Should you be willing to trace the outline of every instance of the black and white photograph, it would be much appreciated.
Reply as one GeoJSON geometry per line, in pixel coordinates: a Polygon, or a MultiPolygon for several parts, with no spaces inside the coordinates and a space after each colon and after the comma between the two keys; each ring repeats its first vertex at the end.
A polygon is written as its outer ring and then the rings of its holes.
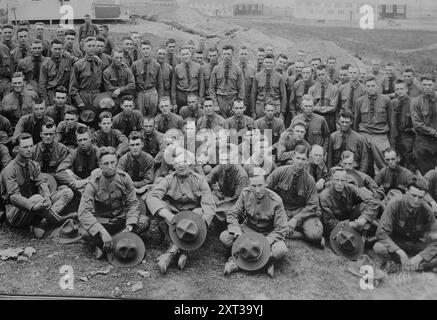
{"type": "Polygon", "coordinates": [[[127,300],[168,301],[164,317],[217,318],[224,316],[263,318],[274,313],[270,300],[435,300],[437,293],[437,0],[0,0],[0,300],[127,300]]]}

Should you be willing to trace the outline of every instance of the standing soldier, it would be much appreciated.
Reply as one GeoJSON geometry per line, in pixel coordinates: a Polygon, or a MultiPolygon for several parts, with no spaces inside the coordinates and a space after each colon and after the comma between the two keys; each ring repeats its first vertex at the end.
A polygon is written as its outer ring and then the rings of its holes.
{"type": "Polygon", "coordinates": [[[249,52],[247,47],[243,46],[238,51],[239,62],[238,66],[241,68],[243,76],[245,83],[245,92],[244,103],[246,107],[247,113],[246,115],[250,115],[251,110],[250,105],[250,95],[254,77],[255,77],[255,68],[249,65],[249,52]]]}
{"type": "Polygon", "coordinates": [[[395,96],[395,90],[394,86],[395,82],[397,79],[395,72],[395,66],[393,62],[388,62],[385,68],[385,70],[386,74],[382,81],[380,89],[382,94],[385,94],[392,98],[395,96]]]}
{"type": "Polygon", "coordinates": [[[111,65],[112,61],[112,57],[108,55],[103,52],[105,47],[105,39],[104,37],[99,35],[99,36],[96,37],[96,53],[95,55],[101,60],[101,64],[102,70],[103,71],[111,65]]]}
{"type": "Polygon", "coordinates": [[[6,45],[11,53],[15,46],[15,45],[13,41],[12,42],[13,32],[13,26],[11,25],[5,24],[7,25],[3,25],[2,30],[3,42],[2,44],[6,45]]]}
{"type": "Polygon", "coordinates": [[[35,92],[38,92],[39,86],[39,80],[41,67],[42,63],[48,59],[48,58],[42,56],[43,48],[43,43],[39,40],[34,40],[31,45],[31,56],[25,58],[19,61],[17,70],[23,73],[25,77],[27,84],[31,85],[35,92]]]}
{"type": "Polygon", "coordinates": [[[37,143],[41,141],[41,137],[42,125],[49,120],[54,121],[44,113],[46,108],[43,101],[41,104],[34,104],[32,108],[32,113],[24,115],[20,118],[16,126],[12,139],[12,143],[15,144],[19,136],[23,133],[27,133],[31,134],[33,139],[34,143],[37,143]]]}
{"type": "Polygon", "coordinates": [[[336,89],[340,89],[340,87],[348,83],[349,81],[349,65],[344,65],[340,67],[338,80],[340,80],[334,85],[338,88],[336,89]]]}
{"type": "Polygon", "coordinates": [[[331,84],[335,85],[339,80],[339,74],[337,70],[336,69],[336,57],[332,56],[331,56],[327,58],[327,68],[328,74],[331,84]]]}
{"type": "Polygon", "coordinates": [[[125,37],[121,40],[122,42],[123,58],[126,65],[131,68],[133,63],[135,61],[133,53],[134,48],[132,40],[130,37],[125,37]]]}
{"type": "Polygon", "coordinates": [[[297,114],[302,113],[301,106],[302,97],[309,93],[310,88],[316,84],[312,79],[312,74],[311,67],[304,67],[302,70],[302,79],[295,82],[289,100],[289,106],[292,118],[293,116],[294,118],[297,114]]]}
{"type": "Polygon", "coordinates": [[[61,41],[57,39],[54,39],[51,44],[51,56],[41,66],[41,71],[39,81],[39,93],[41,97],[45,101],[46,105],[54,105],[55,90],[59,87],[69,88],[71,73],[74,63],[79,59],[70,55],[63,55],[63,46],[61,41]]]}
{"type": "Polygon", "coordinates": [[[103,73],[103,83],[105,91],[112,92],[113,99],[120,98],[125,95],[133,95],[135,88],[135,79],[131,70],[126,64],[123,60],[123,54],[122,50],[114,49],[112,63],[103,73]]]}
{"type": "Polygon", "coordinates": [[[41,41],[43,46],[42,55],[42,56],[47,57],[49,56],[50,50],[50,43],[45,37],[44,39],[45,24],[42,22],[37,22],[36,24],[35,22],[36,35],[36,39],[41,41]]]}
{"type": "Polygon", "coordinates": [[[100,25],[99,28],[99,34],[105,38],[105,47],[103,52],[108,55],[111,56],[114,48],[114,44],[112,39],[109,35],[109,29],[108,25],[104,24],[106,25],[100,25]]]}
{"type": "Polygon", "coordinates": [[[371,62],[371,76],[375,77],[377,82],[378,86],[383,82],[384,76],[380,69],[381,65],[381,63],[379,59],[372,59],[371,62]]]}
{"type": "Polygon", "coordinates": [[[83,57],[82,51],[75,46],[76,38],[76,31],[73,29],[68,29],[65,31],[64,50],[66,51],[78,59],[84,58],[83,57]]]}
{"type": "Polygon", "coordinates": [[[241,69],[236,65],[232,63],[232,59],[234,48],[229,45],[225,45],[222,49],[223,62],[215,67],[212,72],[210,82],[210,95],[214,102],[214,105],[219,107],[221,116],[227,118],[231,116],[231,113],[233,102],[236,98],[244,100],[245,92],[245,87],[244,80],[241,69]]]}
{"type": "Polygon", "coordinates": [[[406,82],[403,80],[398,79],[395,83],[396,98],[392,100],[393,108],[392,116],[391,120],[390,141],[391,146],[394,147],[401,158],[400,164],[413,172],[416,171],[415,161],[413,151],[414,142],[416,137],[411,116],[411,99],[408,95],[408,90],[406,82]]]}
{"type": "Polygon", "coordinates": [[[130,34],[130,38],[132,39],[133,49],[133,53],[132,51],[133,57],[133,62],[140,60],[142,57],[141,50],[141,46],[142,38],[139,33],[140,32],[135,31],[131,31],[130,34]]]}
{"type": "Polygon", "coordinates": [[[17,45],[11,52],[15,68],[16,69],[20,60],[25,58],[31,55],[31,53],[29,43],[29,30],[26,28],[22,27],[17,30],[17,45]]]}
{"type": "Polygon", "coordinates": [[[177,57],[176,50],[176,43],[175,39],[171,39],[171,38],[167,40],[165,44],[166,45],[167,53],[166,62],[172,66],[174,69],[179,63],[179,58],[177,57]]]}
{"type": "MultiPolygon", "coordinates": [[[[157,61],[160,65],[163,79],[163,96],[171,96],[171,85],[173,77],[173,71],[174,73],[173,66],[166,62],[166,60],[167,52],[165,48],[162,47],[157,49],[157,61]]],[[[175,101],[171,101],[172,105],[174,106],[176,105],[175,101]]]]}
{"type": "Polygon", "coordinates": [[[256,55],[257,60],[256,73],[260,73],[264,66],[264,59],[266,55],[265,49],[261,47],[260,46],[257,50],[257,57],[256,55]]]}
{"type": "Polygon", "coordinates": [[[64,120],[64,116],[66,108],[71,108],[71,106],[67,105],[68,95],[67,89],[63,87],[58,87],[55,91],[54,104],[53,106],[49,106],[46,110],[46,115],[53,119],[56,125],[57,125],[62,121],[64,120]]]}
{"type": "Polygon", "coordinates": [[[264,105],[267,103],[273,104],[276,108],[275,115],[283,119],[286,112],[287,102],[287,97],[284,78],[278,73],[273,70],[275,64],[273,55],[266,55],[264,59],[264,67],[261,72],[258,72],[255,76],[251,91],[251,97],[250,102],[252,110],[252,117],[255,119],[262,117],[264,113],[264,105]]]}
{"type": "Polygon", "coordinates": [[[171,97],[172,101],[176,101],[177,107],[177,113],[181,107],[187,105],[187,98],[188,94],[196,94],[203,104],[205,85],[202,69],[200,65],[191,60],[191,50],[187,47],[181,47],[180,52],[181,58],[183,62],[177,65],[174,70],[172,84],[171,97]]]}
{"type": "Polygon", "coordinates": [[[412,99],[422,94],[421,90],[418,84],[415,83],[415,79],[417,81],[414,76],[414,68],[411,66],[405,66],[403,69],[402,74],[402,78],[405,82],[407,86],[408,92],[408,96],[412,99]]]}
{"type": "MultiPolygon", "coordinates": [[[[0,100],[10,92],[10,81],[14,68],[12,57],[10,50],[4,43],[0,43],[0,100]]],[[[3,29],[6,30],[8,29],[3,29]]]]}
{"type": "Polygon", "coordinates": [[[271,139],[268,142],[269,146],[274,146],[279,140],[280,135],[285,131],[285,126],[283,120],[275,116],[275,107],[269,103],[264,106],[264,116],[254,121],[254,128],[259,129],[261,134],[271,139]],[[271,132],[267,131],[271,129],[271,132]]]}
{"type": "Polygon", "coordinates": [[[84,42],[85,57],[76,62],[71,73],[70,84],[70,90],[71,98],[75,101],[78,108],[81,112],[85,107],[88,109],[92,109],[94,100],[97,94],[99,93],[102,82],[102,73],[103,73],[100,60],[95,55],[95,50],[96,43],[95,38],[89,37],[84,42]]]}
{"type": "Polygon", "coordinates": [[[217,46],[216,48],[215,46],[208,49],[209,61],[210,62],[203,65],[201,65],[203,74],[204,75],[205,89],[205,95],[209,95],[210,93],[210,83],[211,75],[213,70],[218,64],[218,60],[219,56],[217,46]]]}
{"type": "Polygon", "coordinates": [[[319,65],[317,68],[317,81],[315,85],[309,89],[308,94],[313,97],[315,107],[314,112],[323,116],[326,120],[328,124],[330,132],[336,131],[336,122],[338,99],[338,91],[336,87],[332,84],[329,81],[327,70],[325,65],[319,65]]]}
{"type": "Polygon", "coordinates": [[[437,159],[437,96],[435,92],[435,78],[431,75],[426,75],[421,77],[421,82],[423,94],[412,100],[411,107],[413,126],[417,136],[414,146],[413,151],[417,166],[423,176],[430,170],[433,169],[437,159]]]}
{"type": "Polygon", "coordinates": [[[163,96],[163,92],[164,88],[161,68],[159,63],[152,58],[152,47],[149,40],[143,40],[140,45],[142,57],[142,59],[133,63],[132,68],[135,79],[137,96],[136,107],[143,115],[148,115],[155,116],[157,113],[159,98],[163,96]]]}
{"type": "Polygon", "coordinates": [[[91,15],[87,13],[84,17],[85,23],[79,26],[79,43],[82,48],[83,41],[89,37],[94,37],[99,34],[99,29],[97,25],[93,23],[92,22],[91,15]]]}
{"type": "Polygon", "coordinates": [[[354,130],[364,136],[371,149],[375,165],[378,169],[382,169],[385,164],[383,153],[384,150],[390,147],[389,137],[390,127],[390,122],[392,110],[392,105],[389,97],[378,92],[378,86],[375,77],[370,77],[366,79],[366,85],[367,93],[356,100],[355,109],[354,130]]]}
{"type": "Polygon", "coordinates": [[[338,92],[339,90],[339,104],[341,104],[341,111],[346,111],[350,112],[354,114],[355,109],[354,108],[357,99],[365,94],[365,86],[361,84],[358,80],[359,76],[359,68],[356,66],[350,66],[348,72],[349,82],[339,87],[338,92]]]}
{"type": "Polygon", "coordinates": [[[318,68],[322,63],[322,62],[321,58],[318,57],[316,58],[311,59],[310,64],[312,72],[312,79],[315,81],[317,81],[317,72],[318,68]]]}

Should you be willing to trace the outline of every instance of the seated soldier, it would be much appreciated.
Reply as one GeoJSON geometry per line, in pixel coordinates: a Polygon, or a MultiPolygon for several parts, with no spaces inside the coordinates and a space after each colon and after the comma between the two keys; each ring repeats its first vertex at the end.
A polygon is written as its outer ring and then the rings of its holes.
{"type": "Polygon", "coordinates": [[[45,114],[46,107],[44,102],[38,104],[36,103],[32,105],[32,114],[23,115],[19,120],[16,126],[12,139],[12,143],[15,145],[17,138],[23,133],[27,133],[31,134],[33,139],[34,143],[37,143],[41,141],[41,134],[42,124],[50,120],[54,121],[45,114]]]}
{"type": "Polygon", "coordinates": [[[100,130],[93,132],[91,139],[93,144],[100,148],[103,147],[114,147],[117,151],[117,156],[119,157],[128,151],[128,140],[126,136],[116,129],[112,129],[113,120],[111,112],[105,111],[99,115],[100,122],[99,123],[100,130]]]}
{"type": "Polygon", "coordinates": [[[238,149],[234,144],[230,144],[220,149],[219,156],[219,162],[206,177],[209,185],[212,191],[217,209],[216,208],[216,213],[222,213],[220,221],[225,221],[226,218],[224,213],[228,211],[231,206],[233,206],[244,188],[248,186],[248,177],[246,172],[238,162],[238,149]]]}
{"type": "Polygon", "coordinates": [[[284,121],[278,117],[275,117],[276,108],[274,105],[267,103],[264,107],[264,116],[254,121],[254,128],[259,129],[261,134],[267,136],[269,140],[275,148],[278,141],[281,135],[281,133],[285,131],[284,121]],[[267,130],[271,130],[270,132],[267,130]]]}
{"type": "Polygon", "coordinates": [[[246,108],[244,104],[243,100],[237,98],[234,100],[232,109],[233,115],[225,120],[225,129],[231,130],[232,129],[238,138],[237,141],[238,144],[241,143],[241,140],[244,136],[248,130],[252,130],[254,127],[254,121],[251,117],[244,115],[246,108]]]}
{"type": "Polygon", "coordinates": [[[152,156],[143,151],[143,143],[141,133],[134,131],[129,135],[129,152],[124,155],[119,159],[118,168],[129,174],[132,179],[135,190],[138,195],[142,195],[153,182],[154,176],[154,161],[152,156]]]}
{"type": "Polygon", "coordinates": [[[76,138],[78,146],[76,149],[72,150],[68,157],[61,165],[60,170],[65,170],[68,175],[64,175],[62,183],[70,187],[73,191],[82,193],[94,170],[98,169],[98,148],[91,144],[91,136],[90,129],[85,126],[79,126],[76,131],[76,138]]]}
{"type": "Polygon", "coordinates": [[[161,97],[159,104],[159,108],[161,112],[160,114],[156,115],[155,120],[155,124],[157,131],[165,134],[168,130],[174,128],[182,131],[184,122],[182,118],[178,115],[172,112],[171,101],[169,97],[161,97]]]}
{"type": "Polygon", "coordinates": [[[306,124],[302,122],[297,121],[291,125],[291,127],[282,133],[278,143],[277,152],[277,159],[280,164],[290,164],[293,157],[293,152],[297,145],[302,145],[308,150],[312,149],[308,142],[304,140],[304,138],[306,131],[306,124]]]}
{"type": "Polygon", "coordinates": [[[159,164],[160,165],[162,157],[162,153],[166,146],[166,141],[165,143],[164,135],[156,130],[155,125],[155,121],[153,117],[146,116],[143,120],[143,126],[142,135],[144,146],[143,151],[149,154],[154,157],[155,165],[159,164]]]}
{"type": "Polygon", "coordinates": [[[196,121],[203,116],[203,110],[200,108],[197,95],[193,94],[188,94],[187,97],[187,106],[184,106],[180,109],[179,114],[184,120],[189,119],[193,119],[191,120],[196,121]]]}
{"type": "Polygon", "coordinates": [[[101,170],[92,175],[84,190],[80,203],[78,214],[80,225],[81,223],[80,233],[84,241],[92,243],[95,247],[95,254],[97,258],[102,258],[103,252],[109,252],[112,248],[112,236],[120,232],[133,232],[139,236],[143,236],[149,227],[151,221],[146,217],[145,207],[142,211],[139,207],[139,202],[131,179],[127,173],[117,169],[117,162],[116,150],[111,147],[102,147],[99,151],[99,166],[101,170]]]}
{"type": "Polygon", "coordinates": [[[57,127],[55,141],[59,142],[71,149],[75,149],[78,145],[76,132],[78,128],[87,128],[87,126],[81,123],[78,123],[78,116],[76,108],[72,107],[67,107],[65,110],[63,118],[64,118],[57,127]]]}
{"type": "Polygon", "coordinates": [[[340,164],[342,168],[346,170],[348,175],[348,182],[353,184],[358,187],[361,191],[371,195],[377,200],[383,200],[385,197],[384,191],[381,189],[371,177],[364,173],[355,169],[356,167],[355,154],[350,151],[344,151],[341,155],[341,160],[340,164]]]}
{"type": "Polygon", "coordinates": [[[124,136],[128,137],[132,131],[141,131],[142,127],[142,119],[143,117],[141,112],[137,110],[134,110],[135,106],[133,97],[130,95],[126,95],[121,98],[121,106],[122,112],[114,116],[112,128],[120,131],[124,136]]]}
{"type": "Polygon", "coordinates": [[[359,188],[353,185],[348,183],[347,172],[344,168],[335,167],[331,169],[332,174],[331,185],[322,192],[319,196],[320,202],[320,207],[322,214],[322,219],[325,237],[329,237],[333,229],[340,223],[347,220],[350,226],[360,232],[366,231],[366,235],[370,235],[367,232],[375,222],[379,210],[380,204],[372,195],[361,192],[359,188]]]}
{"type": "Polygon", "coordinates": [[[205,129],[213,129],[218,126],[220,127],[224,127],[225,125],[225,119],[219,115],[215,112],[213,102],[211,98],[209,97],[205,97],[204,101],[203,114],[196,122],[196,126],[197,130],[205,129]]]}
{"type": "Polygon", "coordinates": [[[69,99],[68,95],[68,91],[65,87],[61,86],[55,89],[54,94],[54,99],[53,99],[55,104],[52,106],[48,106],[46,110],[46,115],[50,117],[54,120],[56,125],[59,125],[60,122],[64,120],[65,113],[68,108],[72,107],[66,104],[68,99],[69,99]]]}
{"type": "Polygon", "coordinates": [[[429,171],[423,176],[424,180],[427,184],[430,197],[432,197],[433,200],[437,201],[437,164],[436,162],[435,168],[429,171]]]}
{"type": "Polygon", "coordinates": [[[42,238],[47,228],[51,225],[55,225],[60,223],[67,218],[62,216],[63,210],[73,197],[72,189],[66,188],[59,188],[51,192],[45,179],[41,174],[40,166],[36,161],[32,161],[32,151],[34,148],[32,137],[29,133],[23,133],[17,139],[18,146],[17,155],[6,167],[1,174],[1,192],[6,210],[6,221],[13,227],[19,228],[28,227],[37,238],[42,238]]]}
{"type": "MultiPolygon", "coordinates": [[[[228,225],[227,229],[220,234],[220,240],[226,248],[231,248],[235,240],[244,232],[252,231],[261,233],[266,236],[271,248],[270,262],[267,268],[268,274],[272,277],[274,274],[274,262],[284,257],[288,250],[284,241],[288,231],[287,224],[287,218],[281,198],[278,194],[266,188],[266,182],[264,176],[264,172],[261,173],[262,169],[255,169],[254,175],[249,178],[251,184],[242,191],[236,203],[227,213],[227,221],[228,225]]],[[[226,263],[224,271],[225,275],[229,274],[238,270],[239,268],[231,255],[226,263]]]]}
{"type": "Polygon", "coordinates": [[[254,142],[253,153],[250,157],[245,160],[244,164],[244,168],[249,176],[253,175],[253,170],[258,167],[263,169],[266,177],[272,173],[277,167],[274,161],[274,158],[272,154],[272,148],[269,144],[268,140],[263,134],[259,140],[254,142]]]}
{"type": "Polygon", "coordinates": [[[305,170],[308,160],[308,150],[303,146],[297,146],[293,155],[292,164],[278,168],[270,174],[267,180],[267,187],[274,191],[283,199],[285,208],[288,218],[287,226],[288,230],[288,237],[296,239],[303,238],[311,242],[320,244],[323,249],[325,242],[323,238],[323,228],[320,219],[320,212],[318,206],[318,197],[314,178],[305,170]]]}
{"type": "MultiPolygon", "coordinates": [[[[215,214],[215,204],[212,194],[205,177],[196,173],[189,168],[190,164],[194,164],[194,155],[186,151],[174,155],[173,165],[176,170],[165,177],[148,193],[146,200],[147,206],[152,215],[156,216],[161,220],[165,220],[166,223],[159,223],[164,233],[168,235],[168,227],[172,222],[175,213],[186,210],[192,210],[201,215],[209,227],[215,214]]],[[[161,255],[158,260],[158,266],[162,274],[166,273],[168,267],[173,259],[180,251],[176,245],[172,243],[170,247],[165,254],[161,255]]],[[[182,252],[178,260],[178,266],[182,269],[184,269],[187,258],[186,254],[182,252]]]]}
{"type": "Polygon", "coordinates": [[[328,179],[328,169],[324,160],[325,156],[323,147],[319,145],[313,145],[311,149],[309,161],[308,166],[309,172],[313,177],[316,183],[317,192],[320,192],[325,188],[325,184],[328,179]]]}
{"type": "Polygon", "coordinates": [[[424,200],[427,187],[424,181],[412,178],[408,183],[406,193],[400,197],[394,198],[389,202],[381,218],[379,226],[376,233],[377,241],[373,248],[376,254],[383,259],[383,264],[388,261],[393,261],[399,264],[408,271],[426,271],[431,270],[437,273],[437,224],[434,213],[424,200]]]}

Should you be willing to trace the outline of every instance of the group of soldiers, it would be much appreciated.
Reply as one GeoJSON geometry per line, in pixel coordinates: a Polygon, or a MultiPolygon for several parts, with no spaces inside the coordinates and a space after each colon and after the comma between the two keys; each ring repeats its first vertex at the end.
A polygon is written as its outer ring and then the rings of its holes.
{"type": "MultiPolygon", "coordinates": [[[[109,34],[108,25],[96,26],[87,15],[78,32],[59,28],[54,39],[45,38],[45,24],[3,25],[0,46],[0,142],[2,213],[7,223],[16,228],[28,228],[38,238],[43,238],[49,229],[72,219],[78,221],[81,238],[94,246],[97,258],[113,249],[113,236],[121,232],[132,232],[144,238],[146,232],[163,232],[170,248],[158,258],[159,269],[164,274],[173,260],[184,270],[190,248],[180,243],[194,241],[202,228],[194,218],[177,219],[179,213],[189,211],[203,218],[206,228],[220,231],[219,239],[229,249],[245,234],[260,233],[268,243],[267,272],[273,277],[275,261],[287,254],[286,238],[301,239],[321,248],[333,241],[345,252],[356,244],[346,229],[354,229],[384,262],[393,261],[417,270],[437,270],[437,170],[437,107],[434,76],[421,75],[418,79],[412,66],[403,66],[399,73],[393,63],[387,63],[383,72],[379,61],[375,59],[369,72],[355,65],[337,66],[335,57],[307,59],[300,49],[293,61],[269,45],[256,51],[256,61],[249,61],[250,48],[225,45],[219,50],[216,46],[206,47],[206,37],[200,36],[197,46],[192,40],[177,48],[175,39],[170,39],[156,49],[136,31],[116,43],[109,34]],[[154,219],[159,226],[158,230],[148,229],[154,219]]],[[[252,238],[239,242],[240,254],[230,254],[224,273],[229,274],[242,267],[236,260],[246,258],[246,265],[261,259],[260,241],[252,238]]]]}

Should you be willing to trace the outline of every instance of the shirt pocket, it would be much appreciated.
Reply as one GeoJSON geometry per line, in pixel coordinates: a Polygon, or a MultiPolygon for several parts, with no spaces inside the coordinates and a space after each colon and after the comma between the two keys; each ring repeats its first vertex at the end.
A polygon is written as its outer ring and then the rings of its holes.
{"type": "Polygon", "coordinates": [[[377,121],[381,121],[384,122],[388,121],[387,116],[387,110],[384,108],[376,108],[376,117],[377,121]]]}
{"type": "Polygon", "coordinates": [[[361,116],[361,121],[364,122],[368,122],[369,120],[369,106],[367,105],[363,105],[360,109],[359,111],[361,116]]]}

